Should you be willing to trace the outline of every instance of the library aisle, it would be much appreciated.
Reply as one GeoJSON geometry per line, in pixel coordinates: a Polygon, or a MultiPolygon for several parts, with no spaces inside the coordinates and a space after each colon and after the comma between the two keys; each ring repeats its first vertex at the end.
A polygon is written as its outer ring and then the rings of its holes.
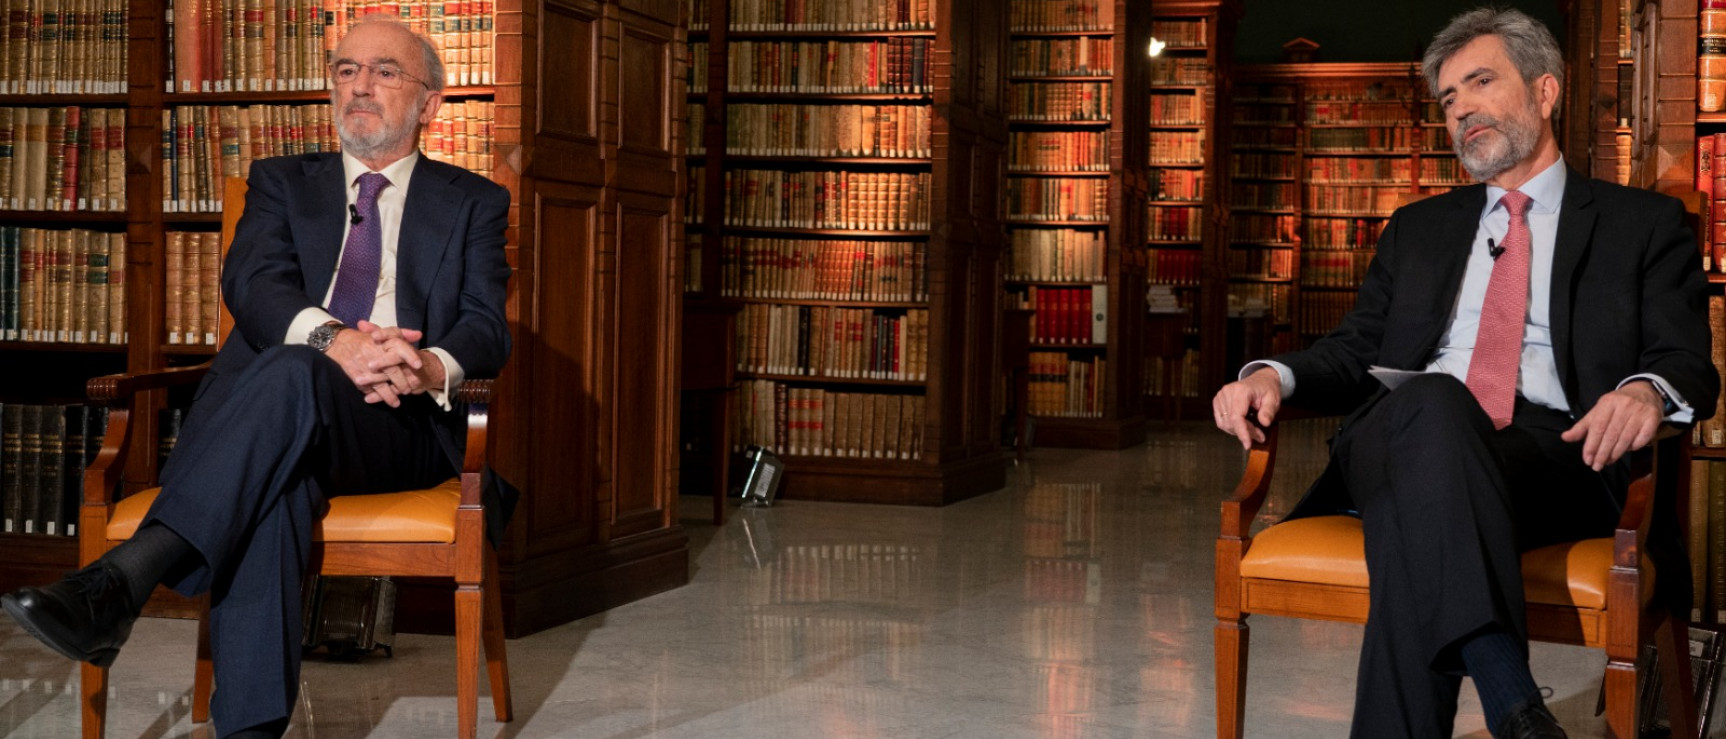
{"type": "MultiPolygon", "coordinates": [[[[689,738],[1201,738],[1215,736],[1211,675],[1212,563],[1219,500],[1238,476],[1243,458],[1233,440],[1195,422],[1173,431],[1153,424],[1148,444],[1121,451],[1038,449],[1009,473],[1008,488],[937,509],[787,501],[769,510],[735,511],[721,529],[705,523],[706,500],[683,498],[682,522],[691,531],[694,573],[689,585],[509,643],[517,720],[502,726],[481,710],[480,737],[689,738]]],[[[449,736],[455,723],[453,652],[447,637],[403,635],[392,659],[305,663],[303,695],[290,738],[449,736]]],[[[1250,737],[1331,738],[1346,735],[1360,631],[1357,626],[1255,617],[1246,726],[1250,737]]],[[[211,736],[188,721],[193,623],[145,618],[113,669],[110,737],[211,736]]],[[[0,625],[0,736],[57,737],[76,735],[75,669],[4,620],[0,625]]],[[[1605,724],[1592,716],[1604,661],[1597,651],[1535,643],[1534,674],[1572,737],[1603,737],[1605,724]]],[[[1293,423],[1285,432],[1281,480],[1266,514],[1280,517],[1319,467],[1324,429],[1315,421],[1293,423]]],[[[1464,688],[1458,736],[1486,737],[1473,688],[1464,688]]]]}

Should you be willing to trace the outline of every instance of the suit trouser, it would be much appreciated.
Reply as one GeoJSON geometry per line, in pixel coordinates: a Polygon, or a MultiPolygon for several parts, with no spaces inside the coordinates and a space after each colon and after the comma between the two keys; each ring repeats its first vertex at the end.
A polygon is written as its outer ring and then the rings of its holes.
{"type": "Polygon", "coordinates": [[[1463,668],[1459,647],[1471,637],[1495,629],[1511,634],[1527,648],[1520,552],[1562,541],[1609,535],[1617,519],[1617,502],[1607,477],[1622,478],[1621,467],[1604,476],[1582,464],[1580,444],[1564,443],[1558,435],[1573,423],[1566,414],[1518,400],[1512,424],[1497,432],[1461,380],[1437,373],[1416,378],[1388,394],[1337,437],[1331,451],[1363,520],[1370,589],[1370,608],[1360,658],[1352,736],[1373,739],[1451,736],[1463,668]]]}
{"type": "Polygon", "coordinates": [[[429,487],[449,478],[455,470],[432,429],[436,405],[423,395],[405,399],[399,409],[367,403],[336,362],[307,346],[270,348],[250,363],[225,397],[198,400],[161,475],[163,491],[145,521],[163,523],[190,543],[202,560],[169,574],[164,583],[186,596],[210,592],[212,646],[216,687],[211,706],[217,731],[225,733],[290,716],[298,691],[302,633],[301,592],[316,523],[327,509],[327,497],[429,487]]]}

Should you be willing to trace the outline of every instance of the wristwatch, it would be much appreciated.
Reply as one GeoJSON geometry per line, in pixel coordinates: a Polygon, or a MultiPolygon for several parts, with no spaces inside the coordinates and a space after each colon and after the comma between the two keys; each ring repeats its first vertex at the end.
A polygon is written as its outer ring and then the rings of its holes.
{"type": "Polygon", "coordinates": [[[309,346],[321,352],[326,352],[339,331],[349,328],[339,321],[330,321],[313,328],[309,333],[307,340],[309,346]]]}

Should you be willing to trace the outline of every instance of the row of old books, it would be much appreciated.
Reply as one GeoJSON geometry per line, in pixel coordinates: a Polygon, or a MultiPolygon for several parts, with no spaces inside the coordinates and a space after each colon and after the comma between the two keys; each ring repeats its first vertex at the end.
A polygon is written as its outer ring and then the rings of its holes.
{"type": "Polygon", "coordinates": [[[1145,362],[1143,391],[1147,396],[1164,396],[1169,394],[1172,385],[1174,397],[1187,398],[1200,398],[1201,380],[1199,365],[1200,355],[1196,349],[1189,349],[1184,356],[1177,359],[1158,357],[1147,357],[1145,362]]]}
{"type": "Polygon", "coordinates": [[[868,392],[836,392],[818,388],[794,387],[771,380],[745,381],[733,396],[738,408],[732,415],[734,452],[752,444],[784,455],[797,456],[913,460],[921,458],[926,403],[924,396],[868,392]]]}
{"type": "Polygon", "coordinates": [[[1329,250],[1374,248],[1388,221],[1380,218],[1310,217],[1303,220],[1302,228],[1305,234],[1303,249],[1329,250]]]}
{"type": "Polygon", "coordinates": [[[1228,274],[1232,277],[1248,277],[1258,279],[1288,279],[1294,276],[1295,262],[1293,249],[1232,248],[1227,251],[1227,262],[1228,274]]]}
{"type": "Polygon", "coordinates": [[[220,276],[221,260],[220,233],[172,231],[167,234],[165,249],[164,294],[165,328],[169,345],[216,345],[219,330],[220,276]]]}
{"type": "Polygon", "coordinates": [[[1112,31],[1115,25],[1114,4],[1113,0],[1069,0],[1065,2],[1051,2],[1047,0],[1012,0],[1010,7],[1009,26],[1013,32],[1112,31]]]}
{"type": "Polygon", "coordinates": [[[0,337],[10,341],[92,344],[125,344],[127,336],[125,267],[126,244],[125,233],[107,233],[84,230],[53,230],[0,226],[0,337]]]}
{"type": "Polygon", "coordinates": [[[1112,84],[1107,82],[1050,82],[1046,83],[1023,83],[1010,86],[1007,113],[1010,121],[1109,121],[1112,108],[1112,84]]]}
{"type": "MultiPolygon", "coordinates": [[[[859,105],[743,104],[727,104],[726,153],[732,156],[770,156],[928,158],[932,155],[931,137],[933,109],[926,105],[859,105]]],[[[704,105],[697,103],[689,104],[690,154],[702,154],[706,151],[698,142],[705,141],[704,105]]]]}
{"type": "Polygon", "coordinates": [[[1106,283],[1082,287],[1066,288],[1027,286],[1022,293],[1008,293],[1007,300],[1015,307],[1028,308],[1035,311],[1030,323],[1030,342],[1040,345],[1069,345],[1102,344],[1107,342],[1108,290],[1106,283]]]}
{"type": "Polygon", "coordinates": [[[1149,178],[1150,183],[1149,198],[1153,201],[1186,201],[1201,200],[1206,196],[1204,170],[1192,169],[1159,168],[1151,170],[1149,178]]]}
{"type": "Polygon", "coordinates": [[[826,306],[749,304],[739,314],[737,336],[738,370],[751,373],[851,379],[921,381],[927,378],[928,311],[924,309],[898,310],[826,306]]]}
{"type": "Polygon", "coordinates": [[[1114,57],[1114,38],[1105,36],[1095,37],[1041,39],[1015,39],[1010,42],[1009,75],[1025,77],[1058,76],[1112,76],[1114,57]]]}
{"type": "Polygon", "coordinates": [[[1698,135],[1696,142],[1696,164],[1695,187],[1701,195],[1700,225],[1698,231],[1698,243],[1706,270],[1726,273],[1726,133],[1698,135]]]}
{"type": "Polygon", "coordinates": [[[172,46],[166,83],[168,92],[216,92],[314,90],[327,89],[330,57],[351,22],[366,15],[382,14],[397,18],[432,39],[445,65],[445,84],[452,86],[492,84],[494,0],[170,0],[166,14],[172,46]]]}
{"type": "Polygon", "coordinates": [[[1397,207],[1398,198],[1409,190],[1407,185],[1375,185],[1353,186],[1310,184],[1305,187],[1305,207],[1308,212],[1339,213],[1364,215],[1373,214],[1388,214],[1397,207]]]}
{"type": "Polygon", "coordinates": [[[1205,98],[1200,95],[1181,93],[1164,94],[1154,93],[1149,96],[1150,100],[1150,113],[1149,124],[1154,125],[1171,125],[1176,126],[1203,125],[1205,121],[1205,98]]]}
{"type": "Polygon", "coordinates": [[[1232,213],[1229,225],[1229,236],[1231,243],[1242,244],[1266,244],[1283,245],[1296,243],[1301,220],[1298,215],[1289,214],[1259,213],[1249,211],[1232,213]]]}
{"type": "Polygon", "coordinates": [[[1205,135],[1203,131],[1152,131],[1150,135],[1149,160],[1150,165],[1204,165],[1204,153],[1205,135]]]}
{"type": "Polygon", "coordinates": [[[12,210],[79,211],[122,211],[125,207],[124,147],[125,109],[66,107],[0,107],[0,205],[12,210]]]}
{"type": "Polygon", "coordinates": [[[1208,18],[1180,19],[1161,18],[1152,21],[1152,36],[1166,43],[1169,48],[1183,48],[1190,49],[1205,48],[1208,44],[1208,36],[1210,25],[1208,18]]]}
{"type": "Polygon", "coordinates": [[[1008,221],[1030,222],[1047,221],[1084,221],[1107,222],[1109,218],[1108,204],[1109,182],[1106,178],[1019,177],[1007,179],[1005,192],[1006,217],[1008,221]]]}
{"type": "Polygon", "coordinates": [[[1300,284],[1309,287],[1337,287],[1356,288],[1363,281],[1375,252],[1368,250],[1353,251],[1303,251],[1301,258],[1300,284]]]}
{"type": "Polygon", "coordinates": [[[1202,239],[1204,214],[1202,206],[1168,206],[1152,203],[1149,208],[1147,223],[1147,237],[1149,241],[1196,241],[1202,239]]]}
{"type": "Polygon", "coordinates": [[[1094,418],[1103,416],[1103,382],[1107,359],[1100,356],[1081,358],[1061,352],[1030,352],[1028,411],[1031,415],[1045,417],[1094,418]]]}
{"type": "Polygon", "coordinates": [[[924,242],[864,241],[837,241],[727,236],[721,258],[724,295],[732,297],[891,302],[922,302],[928,297],[924,242]]]}
{"type": "Polygon", "coordinates": [[[1407,183],[1412,178],[1413,166],[1410,160],[1405,158],[1388,159],[1375,157],[1359,158],[1324,157],[1306,159],[1306,182],[1311,183],[1367,184],[1376,183],[1407,183]]]}
{"type": "Polygon", "coordinates": [[[1230,204],[1235,208],[1287,210],[1298,208],[1299,189],[1295,183],[1287,182],[1242,181],[1232,184],[1230,204]]]}
{"type": "MultiPolygon", "coordinates": [[[[824,171],[729,170],[725,174],[725,224],[746,227],[907,231],[928,230],[930,219],[930,173],[824,171]]],[[[692,214],[700,214],[705,194],[700,167],[691,166],[692,214]]]]}
{"type": "MultiPolygon", "coordinates": [[[[341,150],[328,104],[269,105],[257,104],[242,106],[176,106],[162,110],[164,213],[221,212],[224,178],[248,176],[251,163],[262,158],[341,150]]],[[[422,133],[421,147],[426,156],[487,173],[491,165],[491,133],[493,102],[466,100],[446,103],[422,133]]]]}
{"type": "MultiPolygon", "coordinates": [[[[911,31],[934,29],[934,15],[929,0],[891,0],[884,2],[864,0],[732,0],[728,5],[728,29],[733,32],[776,32],[780,31],[825,32],[911,31]]],[[[706,30],[708,16],[708,0],[695,0],[691,15],[691,30],[706,30]]]]}
{"type": "MultiPolygon", "coordinates": [[[[1235,177],[1256,177],[1293,178],[1298,175],[1293,154],[1259,153],[1244,151],[1234,151],[1229,158],[1230,173],[1235,177]]],[[[1326,159],[1312,161],[1334,161],[1326,159]]],[[[1356,161],[1354,160],[1335,160],[1339,161],[1356,161]]]]}
{"type": "Polygon", "coordinates": [[[1353,308],[1356,296],[1353,292],[1338,291],[1303,292],[1300,301],[1299,309],[1294,318],[1295,328],[1300,334],[1322,335],[1340,324],[1347,312],[1353,308]]]}
{"type": "MultiPolygon", "coordinates": [[[[728,42],[726,85],[729,92],[754,93],[870,94],[924,94],[932,91],[934,70],[933,37],[892,37],[880,39],[854,40],[849,39],[768,41],[740,40],[728,42]]],[[[689,91],[703,94],[710,89],[709,67],[700,61],[708,58],[709,42],[700,41],[690,44],[691,56],[689,91]]]]}
{"type": "Polygon", "coordinates": [[[1686,533],[1686,545],[1692,565],[1692,584],[1696,598],[1692,614],[1693,620],[1726,625],[1726,462],[1709,460],[1694,460],[1690,471],[1688,509],[1690,525],[1686,533]]]}
{"type": "Polygon", "coordinates": [[[1421,136],[1408,126],[1363,128],[1351,127],[1327,128],[1310,128],[1307,132],[1307,152],[1339,152],[1343,153],[1407,151],[1415,148],[1421,136]]]}
{"type": "Polygon", "coordinates": [[[1163,56],[1150,59],[1150,74],[1149,85],[1182,85],[1205,86],[1212,84],[1213,68],[1207,60],[1201,57],[1192,57],[1163,56]]]}
{"type": "Polygon", "coordinates": [[[1106,278],[1107,234],[1099,230],[1053,229],[1018,229],[1012,231],[1005,278],[1011,280],[1045,282],[1103,282],[1106,278]]]}
{"type": "Polygon", "coordinates": [[[6,533],[76,536],[77,511],[82,499],[82,474],[99,449],[106,429],[107,409],[80,405],[40,405],[8,403],[0,406],[0,518],[0,529],[6,533]]]}
{"type": "Polygon", "coordinates": [[[1228,287],[1227,301],[1233,315],[1233,306],[1261,306],[1273,323],[1286,323],[1292,314],[1293,290],[1289,284],[1233,282],[1228,287]]]}
{"type": "MultiPolygon", "coordinates": [[[[1711,333],[1711,359],[1716,369],[1726,372],[1726,297],[1717,293],[1709,295],[1708,310],[1708,320],[1711,333]]],[[[1696,424],[1694,442],[1703,447],[1726,447],[1726,394],[1722,394],[1722,398],[1717,404],[1715,412],[1711,417],[1696,424]]]]}
{"type": "Polygon", "coordinates": [[[1108,131],[1009,131],[1009,171],[1108,171],[1110,166],[1110,140],[1108,131]]]}
{"type": "Polygon", "coordinates": [[[1199,249],[1152,249],[1148,271],[1148,284],[1156,284],[1178,286],[1197,286],[1199,282],[1203,254],[1199,249]]]}
{"type": "Polygon", "coordinates": [[[0,41],[0,94],[119,94],[127,91],[127,3],[123,0],[5,0],[0,41]]]}

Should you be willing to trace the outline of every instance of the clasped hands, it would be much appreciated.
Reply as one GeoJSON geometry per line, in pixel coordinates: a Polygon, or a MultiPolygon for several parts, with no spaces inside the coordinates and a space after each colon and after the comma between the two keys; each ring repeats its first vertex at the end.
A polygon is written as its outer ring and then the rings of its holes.
{"type": "Polygon", "coordinates": [[[382,402],[392,407],[399,407],[402,397],[422,393],[430,389],[442,387],[445,379],[443,363],[435,353],[417,349],[414,345],[423,334],[417,330],[381,326],[362,320],[351,330],[338,331],[325,354],[335,360],[358,389],[365,392],[366,403],[382,402]]]}
{"type": "MultiPolygon", "coordinates": [[[[1649,380],[1635,380],[1602,396],[1582,418],[1561,434],[1562,440],[1572,443],[1581,442],[1583,462],[1598,471],[1615,462],[1627,452],[1642,448],[1652,441],[1663,418],[1664,400],[1649,380]]],[[[1212,400],[1216,427],[1240,440],[1244,449],[1264,440],[1263,428],[1273,422],[1281,404],[1281,382],[1275,369],[1265,367],[1223,387],[1212,400]]]]}

